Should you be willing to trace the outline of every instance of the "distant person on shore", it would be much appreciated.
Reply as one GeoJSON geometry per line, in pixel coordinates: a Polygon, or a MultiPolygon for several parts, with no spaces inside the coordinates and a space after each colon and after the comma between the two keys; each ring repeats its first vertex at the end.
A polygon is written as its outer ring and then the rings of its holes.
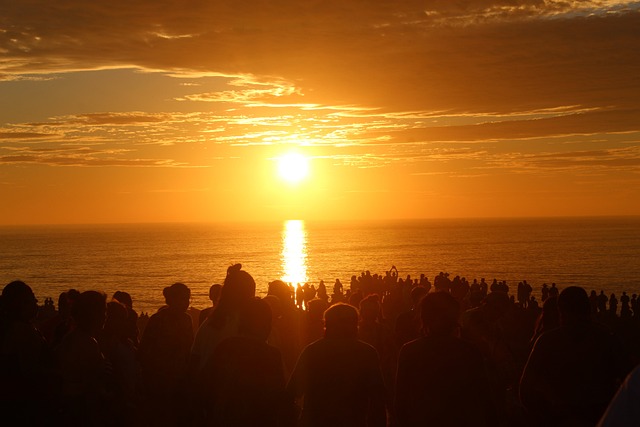
{"type": "Polygon", "coordinates": [[[551,287],[549,289],[549,297],[558,297],[559,295],[559,290],[556,285],[556,283],[552,283],[551,287]]]}
{"type": "Polygon", "coordinates": [[[603,413],[614,394],[619,383],[628,371],[628,365],[620,341],[610,333],[600,328],[591,321],[589,300],[586,291],[579,287],[572,286],[563,290],[558,299],[561,326],[540,336],[532,350],[520,381],[520,396],[522,403],[529,413],[542,426],[570,426],[595,425],[603,413]]]}
{"type": "Polygon", "coordinates": [[[611,317],[616,317],[617,315],[618,300],[615,294],[616,293],[611,293],[610,297],[609,298],[609,313],[611,317]]]}
{"type": "Polygon", "coordinates": [[[287,386],[287,390],[291,397],[296,398],[304,397],[300,426],[325,426],[382,427],[386,426],[385,400],[385,389],[377,354],[374,348],[358,340],[358,311],[348,304],[336,304],[325,311],[325,337],[307,346],[303,351],[287,386]]]}
{"type": "Polygon", "coordinates": [[[304,305],[304,291],[300,283],[298,283],[295,289],[295,303],[297,308],[302,310],[304,305]]]}
{"type": "Polygon", "coordinates": [[[218,284],[212,284],[209,290],[209,299],[212,303],[212,306],[201,310],[199,317],[199,325],[201,326],[204,322],[210,315],[213,311],[218,303],[221,295],[222,285],[218,284]]]}
{"type": "Polygon", "coordinates": [[[152,425],[163,426],[179,425],[179,421],[186,408],[185,398],[187,366],[190,351],[193,340],[192,318],[187,313],[191,297],[190,289],[182,283],[176,283],[163,289],[163,293],[167,305],[151,316],[146,327],[139,346],[139,357],[142,373],[142,381],[148,405],[146,415],[152,425]]]}
{"type": "Polygon", "coordinates": [[[399,358],[396,385],[395,408],[399,427],[428,426],[490,426],[491,412],[495,410],[489,396],[489,382],[481,353],[473,346],[457,337],[459,325],[460,306],[456,299],[446,292],[430,293],[422,299],[419,306],[424,336],[408,343],[401,349],[399,358]]]}
{"type": "Polygon", "coordinates": [[[342,295],[343,293],[343,286],[340,280],[341,279],[336,279],[335,284],[334,282],[333,293],[335,295],[342,295]]]}
{"type": "Polygon", "coordinates": [[[595,290],[591,290],[591,291],[589,295],[590,308],[591,310],[592,318],[595,319],[597,318],[598,310],[598,296],[595,290]]]}
{"type": "Polygon", "coordinates": [[[329,297],[327,291],[326,286],[323,280],[320,280],[320,281],[317,292],[317,296],[321,301],[322,299],[325,303],[329,303],[328,302],[329,297]]]}
{"type": "Polygon", "coordinates": [[[604,292],[605,291],[601,290],[599,295],[598,296],[598,312],[602,315],[603,315],[607,312],[607,308],[608,298],[604,292]]]}
{"type": "Polygon", "coordinates": [[[543,283],[541,290],[541,301],[544,303],[547,299],[549,296],[549,289],[547,284],[545,283],[543,283]]]}
{"type": "Polygon", "coordinates": [[[630,299],[629,297],[625,291],[623,291],[621,296],[620,299],[621,308],[620,317],[626,319],[631,318],[630,299]]]}

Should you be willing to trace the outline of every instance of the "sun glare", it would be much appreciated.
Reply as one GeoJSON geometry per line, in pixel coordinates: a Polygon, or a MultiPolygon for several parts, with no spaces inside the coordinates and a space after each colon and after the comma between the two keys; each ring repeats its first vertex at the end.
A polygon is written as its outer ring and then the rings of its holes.
{"type": "Polygon", "coordinates": [[[298,183],[308,176],[309,168],[308,159],[300,153],[289,153],[278,158],[278,172],[281,178],[287,182],[292,183],[298,183]]]}

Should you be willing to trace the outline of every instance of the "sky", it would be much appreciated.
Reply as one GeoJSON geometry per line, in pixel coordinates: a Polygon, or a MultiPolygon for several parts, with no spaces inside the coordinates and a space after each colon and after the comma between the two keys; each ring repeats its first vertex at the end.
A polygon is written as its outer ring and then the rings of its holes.
{"type": "Polygon", "coordinates": [[[316,220],[364,220],[424,218],[640,215],[640,2],[615,0],[399,0],[391,1],[331,0],[212,1],[208,0],[57,0],[3,0],[0,21],[0,225],[30,224],[316,220]],[[309,175],[298,183],[286,182],[278,176],[278,158],[294,152],[308,160],[309,175]]]}

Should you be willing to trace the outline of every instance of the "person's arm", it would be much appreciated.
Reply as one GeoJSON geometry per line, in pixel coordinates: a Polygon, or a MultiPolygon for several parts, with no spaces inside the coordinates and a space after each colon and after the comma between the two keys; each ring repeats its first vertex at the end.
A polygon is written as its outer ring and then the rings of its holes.
{"type": "Polygon", "coordinates": [[[544,374],[544,360],[545,356],[549,351],[545,334],[536,341],[525,366],[519,384],[519,395],[522,405],[530,412],[542,417],[544,412],[548,407],[548,403],[554,401],[553,397],[548,395],[550,391],[548,386],[545,385],[544,374]]]}
{"type": "Polygon", "coordinates": [[[306,388],[307,364],[307,349],[305,348],[299,358],[292,373],[286,388],[287,393],[292,399],[297,399],[303,396],[306,388]]]}

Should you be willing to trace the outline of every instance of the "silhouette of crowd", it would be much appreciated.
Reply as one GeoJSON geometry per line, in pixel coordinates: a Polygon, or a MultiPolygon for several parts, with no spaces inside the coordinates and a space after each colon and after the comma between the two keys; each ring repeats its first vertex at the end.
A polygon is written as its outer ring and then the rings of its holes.
{"type": "Polygon", "coordinates": [[[190,307],[191,289],[181,282],[162,289],[166,304],[151,315],[138,315],[128,292],[118,291],[111,298],[96,290],[62,292],[56,304],[48,297],[40,307],[29,285],[17,280],[4,286],[0,298],[0,421],[1,425],[50,426],[400,426],[619,426],[640,425],[639,395],[640,373],[632,368],[640,363],[640,302],[636,294],[616,296],[572,286],[560,290],[556,284],[542,284],[539,303],[530,284],[522,280],[513,294],[505,281],[468,280],[442,272],[434,277],[401,278],[395,266],[381,276],[367,271],[353,276],[345,287],[338,278],[329,288],[322,280],[317,284],[289,284],[277,279],[269,284],[266,297],[257,298],[254,278],[238,264],[229,267],[223,282],[210,287],[211,306],[199,311],[190,307]]]}

